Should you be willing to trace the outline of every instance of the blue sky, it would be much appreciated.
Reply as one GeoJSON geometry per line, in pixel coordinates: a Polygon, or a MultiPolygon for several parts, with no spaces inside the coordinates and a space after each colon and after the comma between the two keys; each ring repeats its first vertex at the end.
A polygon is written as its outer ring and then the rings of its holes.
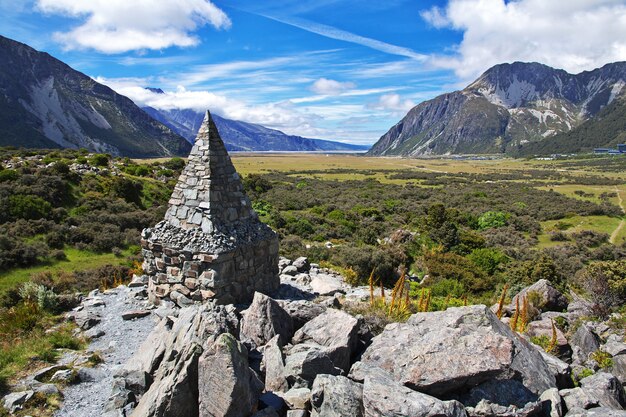
{"type": "Polygon", "coordinates": [[[444,0],[440,1],[290,0],[264,1],[208,0],[51,0],[17,1],[0,0],[0,34],[47,52],[139,103],[159,108],[193,108],[199,111],[207,108],[226,117],[260,124],[294,134],[370,145],[402,118],[411,107],[438,94],[463,87],[491,66],[501,62],[536,61],[575,72],[596,68],[606,63],[626,59],[626,6],[622,0],[578,0],[551,2],[543,0],[444,0]],[[162,88],[167,94],[157,95],[143,89],[147,86],[162,88]]]}

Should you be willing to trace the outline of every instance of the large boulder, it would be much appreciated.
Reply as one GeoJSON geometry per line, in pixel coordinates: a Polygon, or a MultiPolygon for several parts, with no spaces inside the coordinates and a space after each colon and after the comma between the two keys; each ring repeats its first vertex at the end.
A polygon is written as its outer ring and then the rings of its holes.
{"type": "Polygon", "coordinates": [[[443,401],[428,395],[410,389],[397,383],[385,372],[379,369],[372,369],[365,376],[363,388],[364,417],[394,417],[398,416],[425,417],[466,417],[466,413],[462,404],[456,401],[443,401]]]}
{"type": "Polygon", "coordinates": [[[576,362],[585,363],[589,356],[600,348],[601,340],[597,334],[593,331],[592,327],[585,322],[578,327],[576,331],[570,339],[570,343],[574,350],[575,355],[572,357],[576,362]]]}
{"type": "Polygon", "coordinates": [[[325,351],[331,359],[335,367],[339,368],[347,372],[350,367],[352,354],[355,352],[358,344],[359,320],[341,310],[329,309],[327,311],[305,324],[294,336],[292,342],[294,344],[304,343],[315,344],[326,348],[325,351]]]}
{"type": "Polygon", "coordinates": [[[310,387],[318,374],[324,374],[339,375],[342,369],[337,368],[330,357],[327,352],[328,349],[317,345],[310,345],[302,344],[294,347],[285,359],[284,376],[290,387],[310,387]]]}
{"type": "Polygon", "coordinates": [[[222,333],[207,349],[202,355],[199,361],[198,383],[199,387],[199,417],[237,417],[248,416],[255,413],[260,394],[263,390],[263,385],[253,370],[249,367],[247,350],[234,336],[228,333],[222,333]]]}
{"type": "Polygon", "coordinates": [[[588,396],[597,400],[600,406],[605,407],[622,410],[626,407],[626,395],[622,386],[618,379],[609,373],[603,372],[599,372],[583,379],[580,382],[581,387],[588,395],[588,396]]]}
{"type": "Polygon", "coordinates": [[[148,337],[136,354],[117,372],[114,391],[120,395],[111,397],[109,409],[121,408],[134,398],[140,399],[132,415],[134,417],[175,417],[183,415],[190,417],[198,416],[198,361],[206,342],[214,340],[218,335],[227,332],[238,334],[239,324],[234,308],[230,306],[213,306],[208,305],[194,306],[181,309],[177,318],[164,318],[148,337]]]}
{"type": "Polygon", "coordinates": [[[491,380],[515,380],[521,382],[525,389],[537,396],[547,389],[556,387],[555,377],[537,349],[513,332],[484,305],[450,308],[445,311],[413,314],[406,323],[390,323],[381,334],[373,338],[372,343],[366,350],[361,359],[365,367],[378,367],[384,369],[398,382],[421,392],[435,396],[448,396],[460,391],[465,391],[491,380]]]}
{"type": "Polygon", "coordinates": [[[518,298],[520,301],[520,306],[524,297],[530,297],[529,301],[533,298],[538,297],[538,305],[534,306],[542,311],[565,311],[568,306],[567,298],[557,289],[553,286],[551,282],[545,279],[541,279],[532,285],[521,290],[513,299],[509,309],[514,310],[518,298]]]}
{"type": "Polygon", "coordinates": [[[270,341],[274,336],[278,335],[280,347],[289,342],[293,334],[293,324],[290,315],[273,299],[261,293],[256,292],[251,305],[243,314],[241,325],[241,332],[242,340],[247,341],[251,341],[256,348],[264,345],[270,341]]]}
{"type": "Polygon", "coordinates": [[[314,292],[320,295],[332,295],[338,292],[345,292],[346,286],[341,276],[332,274],[323,273],[319,273],[311,276],[310,286],[314,292]]]}
{"type": "Polygon", "coordinates": [[[290,301],[276,300],[291,317],[293,321],[294,330],[298,330],[304,326],[307,323],[326,311],[326,307],[308,300],[296,300],[290,301]]]}
{"type": "Polygon", "coordinates": [[[346,416],[357,417],[361,417],[364,415],[363,400],[363,386],[343,376],[337,376],[322,374],[317,376],[313,384],[311,392],[311,402],[314,413],[320,416],[327,417],[342,417],[346,416]]]}
{"type": "Polygon", "coordinates": [[[277,335],[263,348],[263,353],[262,368],[265,373],[265,387],[267,391],[283,392],[288,389],[287,381],[284,375],[284,361],[280,345],[279,344],[279,335],[277,335]]]}

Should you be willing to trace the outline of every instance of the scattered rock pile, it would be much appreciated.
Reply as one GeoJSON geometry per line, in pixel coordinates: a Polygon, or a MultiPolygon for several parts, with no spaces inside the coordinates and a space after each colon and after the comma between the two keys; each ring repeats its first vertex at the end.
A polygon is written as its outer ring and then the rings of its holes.
{"type": "MultiPolygon", "coordinates": [[[[568,363],[546,352],[509,328],[506,318],[499,320],[491,309],[484,306],[450,308],[446,311],[414,314],[406,323],[391,323],[375,337],[363,319],[341,310],[342,302],[369,298],[369,289],[349,287],[334,273],[302,259],[293,262],[280,259],[281,287],[270,296],[256,293],[251,304],[243,308],[238,306],[196,305],[181,309],[177,317],[165,317],[134,357],[117,373],[115,394],[110,401],[117,406],[117,416],[239,416],[246,417],[277,416],[369,416],[591,416],[595,415],[626,416],[624,390],[617,376],[600,370],[574,386],[572,371],[589,364],[568,363]],[[316,279],[338,284],[316,292],[311,284],[316,279]]],[[[598,336],[600,350],[614,352],[617,357],[626,353],[626,346],[614,335],[607,339],[598,336]]],[[[545,293],[548,300],[561,300],[562,295],[548,283],[541,282],[526,294],[550,287],[545,293]]],[[[579,313],[540,311],[537,322],[556,317],[580,317],[579,313]]],[[[558,309],[563,305],[546,302],[543,308],[558,309]]],[[[595,333],[597,325],[584,324],[583,328],[595,333]]],[[[567,344],[576,338],[562,332],[567,344]]]]}
{"type": "MultiPolygon", "coordinates": [[[[391,323],[375,336],[364,319],[342,310],[343,305],[369,298],[369,288],[348,288],[337,275],[302,258],[295,261],[280,259],[281,285],[271,296],[256,292],[250,305],[220,305],[214,302],[194,304],[180,309],[168,301],[155,310],[147,310],[138,300],[145,288],[118,289],[118,297],[133,300],[126,308],[115,307],[118,323],[147,324],[146,310],[160,321],[126,362],[116,366],[108,360],[120,361],[121,357],[105,357],[105,363],[87,371],[67,362],[38,372],[34,379],[44,381],[5,397],[5,408],[16,410],[39,389],[52,391],[58,388],[50,382],[75,378],[77,368],[79,379],[98,381],[99,400],[88,395],[78,402],[73,399],[58,415],[102,415],[108,417],[324,417],[345,416],[364,417],[409,416],[421,417],[626,416],[625,378],[626,348],[622,334],[603,323],[586,321],[582,299],[570,302],[547,281],[522,290],[520,297],[533,297],[537,312],[527,327],[537,334],[547,333],[545,322],[558,322],[564,350],[552,350],[559,358],[532,343],[529,334],[513,332],[508,324],[515,305],[499,320],[491,307],[476,305],[413,315],[404,323],[391,323]],[[315,292],[311,283],[317,279],[340,284],[315,292]],[[104,391],[102,380],[110,387],[104,391]]],[[[104,295],[92,294],[72,316],[86,333],[97,331],[112,318],[106,310],[115,304],[104,295]]]]}

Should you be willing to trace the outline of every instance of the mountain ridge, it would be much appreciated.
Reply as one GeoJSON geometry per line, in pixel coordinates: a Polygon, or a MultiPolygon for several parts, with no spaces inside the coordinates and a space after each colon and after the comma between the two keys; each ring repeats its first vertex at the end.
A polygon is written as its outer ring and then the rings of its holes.
{"type": "MultiPolygon", "coordinates": [[[[228,119],[212,113],[216,125],[229,151],[303,151],[307,152],[316,151],[366,151],[370,146],[354,145],[340,142],[318,139],[305,138],[300,136],[286,134],[281,131],[252,123],[228,119]]],[[[147,113],[190,141],[194,140],[197,131],[204,117],[203,113],[188,109],[161,110],[147,106],[143,108],[147,113]]],[[[163,93],[162,89],[149,87],[150,91],[163,93]]]]}
{"type": "Polygon", "coordinates": [[[594,117],[617,98],[624,95],[626,82],[626,62],[611,63],[594,70],[573,74],[538,63],[515,62],[510,64],[499,64],[489,69],[464,89],[444,94],[419,104],[409,111],[405,117],[378,140],[369,151],[368,155],[391,155],[416,156],[477,153],[500,153],[515,154],[520,148],[547,140],[552,136],[571,131],[594,117]]]}
{"type": "Polygon", "coordinates": [[[192,147],[186,140],[144,112],[129,99],[46,53],[38,51],[25,44],[0,36],[0,144],[27,147],[68,148],[84,148],[96,152],[105,152],[120,156],[151,157],[186,155],[192,147]]]}

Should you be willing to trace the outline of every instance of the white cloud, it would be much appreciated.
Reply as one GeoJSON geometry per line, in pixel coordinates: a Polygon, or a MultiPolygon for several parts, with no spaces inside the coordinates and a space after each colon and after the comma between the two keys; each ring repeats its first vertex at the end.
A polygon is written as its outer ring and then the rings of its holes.
{"type": "Polygon", "coordinates": [[[498,0],[450,0],[445,8],[434,7],[421,13],[422,18],[437,28],[447,27],[463,32],[463,39],[451,55],[432,56],[432,63],[438,67],[453,69],[459,77],[466,81],[474,78],[493,65],[505,62],[522,61],[536,61],[574,73],[595,68],[607,63],[626,59],[626,6],[623,0],[573,0],[567,1],[521,0],[510,1],[498,0]]]}
{"type": "Polygon", "coordinates": [[[311,91],[317,94],[326,95],[337,95],[347,90],[353,89],[355,86],[355,84],[351,82],[340,82],[335,80],[324,78],[320,78],[315,81],[311,87],[311,91]]]}
{"type": "Polygon", "coordinates": [[[395,115],[399,115],[403,116],[411,109],[415,106],[414,102],[408,99],[402,100],[399,94],[393,93],[389,94],[385,94],[380,96],[377,102],[368,104],[368,108],[388,111],[395,115]]]}
{"type": "Polygon", "coordinates": [[[147,90],[143,86],[149,84],[149,80],[133,79],[108,79],[101,77],[95,77],[97,82],[107,85],[120,94],[128,97],[140,106],[148,106],[163,110],[180,109],[192,109],[199,112],[209,110],[230,119],[238,120],[260,124],[267,127],[279,129],[292,128],[312,124],[319,116],[312,114],[304,114],[297,109],[288,101],[282,102],[253,105],[208,91],[190,91],[181,86],[173,91],[166,91],[161,94],[147,90]]]}
{"type": "Polygon", "coordinates": [[[191,33],[200,27],[209,24],[218,29],[230,27],[231,21],[225,13],[208,0],[84,0],[37,0],[37,8],[44,13],[65,15],[84,20],[82,24],[68,32],[57,32],[53,35],[55,40],[61,43],[68,49],[80,49],[89,48],[105,53],[119,53],[133,50],[150,49],[161,49],[173,46],[186,47],[198,44],[199,40],[191,33]]]}
{"type": "Polygon", "coordinates": [[[409,48],[387,43],[382,41],[362,36],[327,25],[321,24],[303,19],[290,17],[291,18],[273,16],[261,14],[261,15],[270,19],[302,29],[325,37],[361,45],[375,50],[394,55],[404,56],[420,62],[426,60],[427,56],[416,52],[409,48]]]}

